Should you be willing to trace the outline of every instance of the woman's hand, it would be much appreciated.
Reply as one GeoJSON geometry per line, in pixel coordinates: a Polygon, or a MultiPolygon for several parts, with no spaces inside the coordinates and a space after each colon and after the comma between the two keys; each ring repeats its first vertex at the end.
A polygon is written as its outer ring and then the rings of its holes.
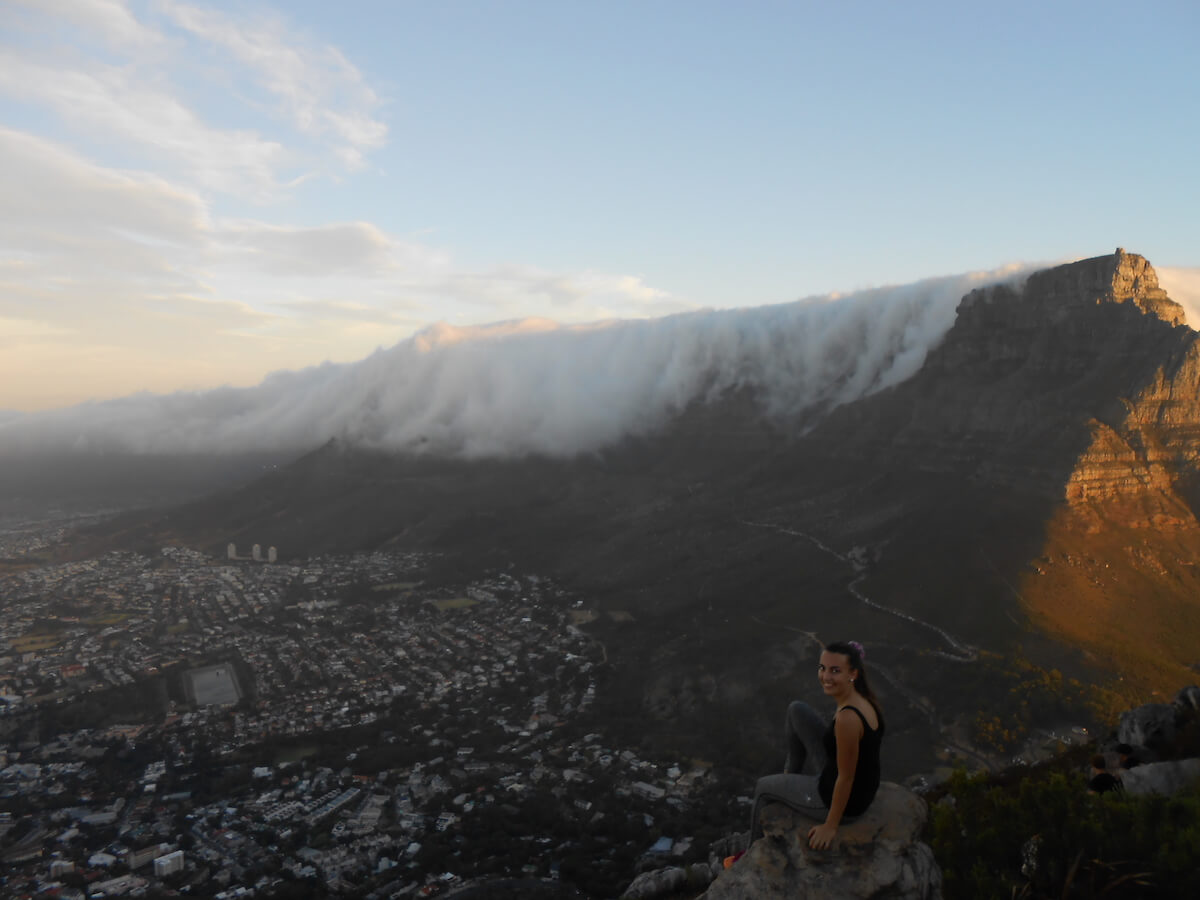
{"type": "Polygon", "coordinates": [[[808,833],[808,839],[810,848],[818,850],[823,850],[830,847],[837,832],[837,826],[830,825],[826,823],[813,826],[808,833]]]}

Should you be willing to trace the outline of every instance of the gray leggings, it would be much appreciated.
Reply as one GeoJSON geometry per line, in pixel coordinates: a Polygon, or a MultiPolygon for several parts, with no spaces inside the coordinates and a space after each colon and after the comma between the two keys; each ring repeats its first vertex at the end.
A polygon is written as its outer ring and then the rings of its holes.
{"type": "MultiPolygon", "coordinates": [[[[823,821],[827,810],[818,792],[818,775],[826,765],[827,755],[824,748],[823,737],[830,724],[809,705],[801,700],[789,704],[785,721],[785,735],[786,755],[783,773],[762,777],[756,783],[750,833],[751,843],[762,835],[759,819],[762,805],[766,802],[780,802],[791,808],[823,821]]],[[[853,821],[854,817],[842,817],[845,822],[853,821]]]]}

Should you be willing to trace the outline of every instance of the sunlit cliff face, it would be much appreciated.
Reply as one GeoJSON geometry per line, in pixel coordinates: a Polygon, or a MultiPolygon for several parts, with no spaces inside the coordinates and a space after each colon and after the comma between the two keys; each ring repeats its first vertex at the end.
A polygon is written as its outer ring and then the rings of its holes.
{"type": "Polygon", "coordinates": [[[437,325],[357,363],[275,373],[256,387],[154,396],[146,394],[21,417],[0,425],[0,451],[52,449],[149,452],[234,452],[315,447],[333,437],[372,447],[475,458],[537,453],[565,457],[596,450],[629,435],[649,433],[692,402],[708,400],[730,389],[754,388],[768,415],[804,418],[905,380],[920,368],[928,352],[952,326],[958,301],[968,290],[994,281],[1023,279],[1030,268],[1014,267],[757,308],[698,312],[654,319],[565,326],[541,319],[470,328],[437,325]]]}

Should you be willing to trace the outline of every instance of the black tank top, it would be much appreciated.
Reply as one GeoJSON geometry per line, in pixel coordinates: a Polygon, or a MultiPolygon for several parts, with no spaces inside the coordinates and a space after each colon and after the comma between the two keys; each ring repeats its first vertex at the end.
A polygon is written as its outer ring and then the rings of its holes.
{"type": "MultiPolygon", "coordinates": [[[[880,782],[880,748],[885,728],[882,717],[876,709],[879,724],[877,729],[872,729],[861,712],[857,708],[848,705],[838,710],[850,709],[862,720],[864,731],[860,741],[858,758],[851,791],[843,815],[856,816],[865,812],[874,798],[880,782]]],[[[827,763],[819,777],[818,788],[820,796],[826,807],[830,806],[834,785],[838,776],[835,726],[832,721],[823,738],[823,743],[827,757],[827,763]]]]}

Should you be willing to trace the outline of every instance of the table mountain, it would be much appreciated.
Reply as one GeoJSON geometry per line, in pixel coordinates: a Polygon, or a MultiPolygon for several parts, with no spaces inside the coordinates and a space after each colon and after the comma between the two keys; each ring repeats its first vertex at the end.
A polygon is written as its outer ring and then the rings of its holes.
{"type": "Polygon", "coordinates": [[[575,459],[460,460],[369,451],[335,441],[243,488],[148,519],[126,520],[77,546],[81,553],[113,542],[202,544],[221,556],[227,541],[277,546],[282,557],[390,545],[438,550],[446,579],[512,565],[550,575],[584,600],[615,667],[609,715],[632,733],[706,755],[775,768],[773,736],[788,699],[818,693],[811,672],[820,639],[857,638],[866,642],[889,716],[890,764],[897,775],[928,765],[946,746],[970,754],[981,708],[1024,720],[1077,720],[1086,713],[1067,688],[1071,674],[1143,700],[1146,691],[1173,691],[1200,659],[1198,472],[1200,413],[1197,338],[1145,259],[1121,251],[1034,273],[1022,284],[978,289],[962,298],[954,326],[913,378],[828,412],[817,424],[769,418],[752,386],[693,404],[657,432],[575,459]]]}

